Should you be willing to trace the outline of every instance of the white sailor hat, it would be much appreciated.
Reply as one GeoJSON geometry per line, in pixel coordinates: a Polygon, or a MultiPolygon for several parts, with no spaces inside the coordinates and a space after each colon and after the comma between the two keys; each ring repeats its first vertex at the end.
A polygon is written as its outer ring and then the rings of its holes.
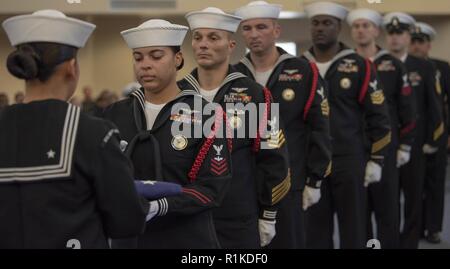
{"type": "Polygon", "coordinates": [[[121,33],[129,48],[133,49],[138,48],[154,46],[181,46],[183,42],[187,32],[189,28],[185,26],[170,23],[169,21],[157,19],[152,19],[143,23],[137,27],[123,31],[121,33]]]}
{"type": "Polygon", "coordinates": [[[433,27],[428,24],[421,22],[417,22],[414,27],[414,29],[412,35],[420,38],[420,37],[424,37],[428,39],[430,41],[434,40],[437,34],[437,33],[433,27]]]}
{"type": "Polygon", "coordinates": [[[15,16],[4,21],[2,25],[7,34],[7,35],[12,46],[16,46],[21,44],[35,42],[49,42],[67,45],[79,48],[84,47],[88,39],[96,27],[95,25],[78,19],[68,17],[62,12],[55,10],[40,10],[31,14],[15,16]]]}
{"type": "Polygon", "coordinates": [[[383,19],[383,24],[388,32],[390,31],[399,30],[410,30],[413,25],[414,25],[416,21],[413,17],[405,13],[401,12],[393,12],[385,15],[383,19]]]}
{"type": "Polygon", "coordinates": [[[318,3],[313,3],[306,6],[305,7],[305,11],[306,15],[310,18],[312,18],[319,15],[326,15],[331,16],[337,18],[341,20],[344,20],[349,12],[348,9],[341,5],[331,2],[316,2],[318,3]]]}
{"type": "Polygon", "coordinates": [[[224,30],[232,33],[236,32],[242,19],[240,17],[227,14],[219,8],[209,7],[201,11],[195,11],[189,13],[185,16],[189,24],[191,31],[200,28],[206,28],[224,30]]]}
{"type": "Polygon", "coordinates": [[[379,12],[370,9],[360,8],[362,9],[358,9],[350,11],[347,17],[347,23],[351,26],[355,21],[359,19],[363,19],[368,20],[374,24],[378,27],[382,24],[383,18],[379,12]]]}
{"type": "Polygon", "coordinates": [[[259,18],[265,18],[278,19],[283,6],[276,4],[270,4],[264,1],[253,1],[247,5],[239,8],[235,11],[235,15],[240,17],[244,20],[259,18]]]}

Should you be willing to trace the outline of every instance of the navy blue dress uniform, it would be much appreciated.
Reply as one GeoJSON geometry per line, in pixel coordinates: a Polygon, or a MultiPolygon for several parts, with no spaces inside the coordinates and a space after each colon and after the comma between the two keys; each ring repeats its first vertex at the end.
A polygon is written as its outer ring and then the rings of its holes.
{"type": "Polygon", "coordinates": [[[440,101],[443,107],[444,129],[443,134],[439,141],[438,145],[439,149],[437,153],[433,155],[427,156],[426,172],[425,191],[424,216],[424,228],[427,232],[427,234],[433,234],[442,231],[443,218],[444,214],[445,192],[445,187],[447,160],[447,146],[449,134],[449,114],[448,105],[450,94],[450,68],[448,62],[432,58],[428,59],[434,64],[436,71],[436,79],[439,84],[435,86],[441,90],[440,101]]]}
{"type": "MultiPolygon", "coordinates": [[[[376,223],[377,237],[381,244],[381,248],[386,249],[399,249],[400,239],[399,178],[398,166],[399,167],[409,160],[410,152],[414,141],[416,121],[415,99],[411,88],[408,81],[406,69],[402,62],[393,56],[387,51],[377,46],[377,53],[369,59],[373,61],[379,80],[382,86],[388,107],[392,135],[388,153],[385,157],[382,177],[379,183],[369,185],[368,190],[368,240],[374,238],[374,234],[372,230],[372,211],[374,214],[376,223]]],[[[355,21],[362,19],[371,22],[378,28],[382,25],[383,18],[378,12],[368,9],[357,9],[351,11],[347,17],[347,22],[351,27],[355,21]]]]}
{"type": "MultiPolygon", "coordinates": [[[[228,145],[224,135],[210,137],[190,138],[182,134],[171,134],[172,122],[182,122],[191,127],[192,135],[196,126],[206,122],[211,117],[195,110],[195,102],[206,103],[200,96],[186,89],[180,96],[163,108],[157,118],[151,130],[138,133],[128,146],[126,151],[135,167],[135,179],[152,179],[176,183],[183,186],[182,194],[178,196],[165,197],[157,200],[159,206],[158,217],[148,222],[145,233],[138,238],[138,248],[220,248],[214,225],[211,209],[219,206],[225,195],[227,187],[231,177],[231,165],[228,145]],[[178,103],[190,106],[175,114],[173,108],[178,103]]],[[[224,119],[223,114],[218,113],[214,116],[218,127],[223,126],[224,119]]],[[[120,111],[120,104],[118,104],[112,111],[120,111]]],[[[139,95],[144,98],[143,91],[133,93],[139,95]]],[[[132,110],[126,110],[130,112],[124,115],[131,116],[132,110]]],[[[119,127],[124,125],[117,122],[119,127]]]]}
{"type": "MultiPolygon", "coordinates": [[[[133,184],[132,169],[131,164],[119,148],[118,130],[109,122],[91,117],[80,112],[79,108],[60,100],[48,99],[7,107],[0,117],[0,214],[2,218],[0,225],[0,248],[109,248],[108,238],[118,238],[136,236],[142,232],[145,226],[145,217],[148,210],[148,203],[140,199],[133,184]]],[[[54,10],[36,11],[31,15],[18,16],[5,21],[3,25],[13,46],[17,46],[22,58],[37,59],[41,54],[35,50],[47,46],[56,46],[60,44],[66,47],[58,47],[61,56],[56,61],[60,63],[72,59],[74,55],[67,56],[63,50],[69,47],[82,48],[96,26],[85,22],[66,17],[63,13],[54,10]],[[36,43],[44,38],[50,43],[36,43]],[[43,28],[51,30],[45,33],[41,32],[43,28]]],[[[29,80],[38,79],[44,70],[38,68],[34,74],[28,69],[33,63],[28,61],[29,65],[21,65],[22,73],[8,69],[16,76],[29,80]]],[[[49,67],[41,64],[40,68],[49,67]]]]}
{"type": "MultiPolygon", "coordinates": [[[[291,177],[288,167],[288,154],[285,139],[284,131],[281,123],[276,135],[254,137],[249,133],[252,122],[258,121],[258,131],[261,127],[281,120],[271,116],[270,109],[273,101],[270,92],[230,66],[228,73],[212,102],[219,104],[225,109],[227,104],[264,104],[264,114],[258,113],[257,118],[251,118],[249,113],[244,110],[236,109],[227,112],[229,134],[233,136],[232,154],[233,176],[229,190],[225,196],[222,206],[214,211],[214,219],[220,243],[225,249],[254,248],[260,248],[260,241],[258,230],[258,219],[272,220],[276,218],[278,206],[287,194],[291,186],[291,177]],[[246,130],[245,137],[238,137],[241,129],[246,130]],[[266,144],[269,148],[261,148],[262,143],[266,144]]],[[[188,88],[199,91],[199,86],[197,70],[195,69],[180,82],[181,88],[188,88]]]]}
{"type": "MultiPolygon", "coordinates": [[[[340,43],[341,49],[334,59],[324,78],[328,87],[330,108],[330,126],[332,141],[333,164],[330,179],[325,181],[322,187],[322,196],[321,201],[307,212],[307,247],[316,248],[332,248],[333,220],[333,211],[337,210],[339,223],[341,246],[345,248],[360,248],[365,247],[366,237],[366,215],[364,179],[364,172],[368,158],[382,166],[391,138],[390,123],[383,90],[376,77],[376,73],[372,63],[356,54],[354,50],[349,49],[340,43]],[[371,148],[368,153],[365,143],[366,135],[371,143],[371,148]]],[[[313,51],[309,50],[303,55],[306,59],[315,62],[313,51]]]]}
{"type": "MultiPolygon", "coordinates": [[[[384,161],[383,176],[380,183],[369,186],[369,206],[373,211],[377,220],[377,234],[383,248],[393,249],[399,247],[399,237],[400,221],[398,204],[399,200],[399,176],[397,156],[398,151],[403,151],[410,152],[415,139],[416,117],[416,109],[414,96],[408,81],[406,69],[402,62],[394,57],[385,50],[380,49],[373,61],[388,104],[391,124],[392,135],[392,139],[389,151],[384,161]]],[[[369,233],[369,239],[373,238],[369,233]]]]}
{"type": "MultiPolygon", "coordinates": [[[[143,88],[133,92],[130,97],[112,105],[105,110],[104,117],[114,122],[126,135],[121,137],[129,142],[126,151],[134,166],[134,177],[139,180],[150,180],[173,182],[183,186],[182,195],[163,198],[158,200],[159,207],[158,216],[147,223],[146,232],[137,239],[137,248],[219,248],[210,209],[219,205],[227,188],[227,182],[231,176],[231,166],[227,144],[224,138],[209,140],[205,138],[188,138],[182,135],[171,134],[171,127],[173,122],[192,122],[192,128],[197,124],[206,123],[207,118],[202,115],[200,110],[195,110],[194,106],[195,98],[201,105],[202,110],[206,101],[196,94],[187,90],[163,108],[157,118],[152,129],[147,131],[143,88]],[[172,114],[171,109],[178,103],[188,104],[189,108],[184,113],[172,114]],[[216,161],[220,167],[216,169],[212,166],[216,161]],[[199,170],[193,168],[196,163],[200,163],[199,170]],[[216,148],[220,150],[220,155],[216,155],[216,148]]],[[[125,245],[118,242],[117,247],[134,247],[127,241],[125,245]]]]}
{"type": "MultiPolygon", "coordinates": [[[[373,180],[380,171],[391,140],[390,123],[383,90],[376,77],[376,73],[372,63],[361,57],[343,44],[339,42],[339,49],[337,53],[331,60],[327,68],[319,67],[328,88],[330,108],[330,126],[332,141],[333,162],[330,178],[322,183],[322,197],[318,204],[307,211],[307,248],[333,248],[333,212],[337,211],[340,233],[341,248],[364,248],[366,244],[366,189],[367,179],[373,180]],[[367,138],[371,144],[369,151],[365,144],[367,138]]],[[[332,16],[340,20],[344,19],[348,13],[347,9],[340,5],[328,2],[321,2],[307,5],[304,10],[310,18],[320,15],[332,16]]],[[[316,62],[313,47],[302,55],[310,61],[316,62]]]]}
{"type": "MultiPolygon", "coordinates": [[[[444,210],[445,182],[446,175],[447,157],[448,129],[448,103],[450,92],[450,68],[448,62],[432,58],[427,58],[434,65],[436,80],[436,87],[440,97],[439,101],[442,106],[442,110],[444,121],[444,132],[438,143],[439,148],[436,154],[427,156],[425,179],[423,221],[423,227],[427,234],[427,238],[439,241],[438,237],[433,239],[432,235],[436,235],[442,231],[442,226],[444,210]]],[[[435,38],[437,34],[435,30],[428,24],[420,22],[416,23],[412,35],[412,39],[421,42],[432,42],[435,38]]]]}
{"type": "MultiPolygon", "coordinates": [[[[231,160],[229,151],[230,141],[225,138],[224,129],[225,114],[217,109],[213,115],[203,113],[207,102],[195,92],[184,88],[174,100],[167,103],[158,114],[152,127],[148,129],[144,88],[131,92],[131,97],[114,104],[105,110],[104,115],[118,126],[119,130],[123,130],[128,144],[126,151],[134,166],[134,175],[137,180],[152,180],[176,183],[182,186],[182,194],[163,198],[150,202],[151,205],[156,203],[156,216],[148,221],[145,233],[137,238],[137,248],[165,248],[194,249],[220,248],[212,217],[212,208],[219,206],[227,190],[231,177],[231,160]],[[209,119],[214,121],[213,129],[204,135],[203,128],[209,119]]],[[[181,46],[188,28],[160,20],[150,20],[138,27],[121,32],[131,49],[152,46],[181,46]]],[[[132,246],[119,243],[118,247],[128,247],[132,246]]]]}
{"type": "MultiPolygon", "coordinates": [[[[287,197],[281,204],[277,219],[277,234],[269,247],[276,248],[305,248],[304,219],[304,213],[302,207],[302,195],[305,184],[313,188],[320,188],[321,181],[328,176],[331,170],[331,142],[329,132],[329,106],[326,92],[316,66],[304,60],[291,55],[277,47],[280,56],[265,87],[271,92],[275,102],[280,103],[280,115],[285,127],[291,170],[291,190],[287,197]]],[[[254,81],[255,77],[254,65],[249,54],[234,67],[254,81]]]]}
{"type": "MultiPolygon", "coordinates": [[[[383,90],[376,77],[376,73],[372,63],[356,54],[354,50],[349,49],[343,44],[339,42],[339,51],[326,65],[321,63],[319,69],[328,89],[330,108],[330,126],[332,141],[332,169],[330,177],[322,185],[322,197],[318,204],[314,206],[306,212],[307,242],[307,248],[333,248],[333,213],[337,211],[341,248],[364,248],[366,244],[366,190],[364,186],[380,177],[381,169],[391,138],[389,117],[383,90]],[[367,140],[372,144],[369,150],[365,145],[367,140]]],[[[309,18],[319,15],[331,16],[342,20],[349,14],[345,7],[328,2],[306,5],[305,10],[309,18]]],[[[304,53],[303,57],[316,63],[313,48],[304,53]]]]}
{"type": "Polygon", "coordinates": [[[65,248],[70,239],[77,240],[82,248],[109,248],[107,238],[125,238],[139,235],[143,232],[148,205],[139,199],[133,184],[132,166],[119,147],[118,130],[110,123],[80,113],[79,108],[62,101],[48,100],[13,106],[7,108],[0,119],[0,143],[1,147],[0,162],[0,199],[2,206],[0,210],[3,220],[0,224],[0,248],[65,248]]]}
{"type": "MultiPolygon", "coordinates": [[[[415,57],[411,55],[405,55],[406,58],[401,59],[406,67],[409,81],[411,87],[416,101],[417,122],[416,127],[416,137],[411,150],[411,160],[405,165],[400,168],[400,188],[403,192],[405,198],[404,209],[404,224],[400,239],[400,246],[404,248],[417,248],[421,231],[422,208],[423,198],[422,200],[425,168],[425,156],[424,149],[432,147],[437,147],[439,140],[442,136],[444,131],[444,124],[442,120],[441,106],[438,101],[438,96],[432,64],[429,61],[415,57]]],[[[383,18],[383,23],[388,32],[403,31],[410,31],[411,27],[415,21],[411,16],[403,13],[389,13],[383,18]]]]}
{"type": "MultiPolygon", "coordinates": [[[[216,93],[209,101],[221,105],[226,113],[228,125],[227,134],[233,137],[232,155],[233,173],[230,188],[221,207],[214,211],[214,219],[220,243],[226,249],[258,248],[267,245],[273,237],[279,203],[284,199],[291,186],[291,181],[285,135],[282,123],[277,113],[273,111],[271,94],[260,85],[237,71],[230,64],[226,76],[218,88],[216,93]]],[[[235,33],[241,21],[241,17],[228,14],[215,7],[209,7],[203,10],[191,12],[186,15],[191,31],[201,30],[207,28],[228,33],[235,33]]],[[[200,66],[195,69],[180,82],[181,88],[190,88],[203,94],[199,77],[200,66]]]]}

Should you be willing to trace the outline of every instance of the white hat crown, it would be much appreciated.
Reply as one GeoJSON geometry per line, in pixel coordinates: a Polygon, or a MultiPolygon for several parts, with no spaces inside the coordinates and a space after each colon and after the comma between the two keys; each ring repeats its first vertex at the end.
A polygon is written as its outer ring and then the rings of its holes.
{"type": "Polygon", "coordinates": [[[235,15],[240,17],[244,20],[259,18],[265,18],[278,19],[283,6],[276,4],[270,4],[264,1],[253,1],[247,5],[239,8],[235,11],[235,15]]]}
{"type": "Polygon", "coordinates": [[[49,9],[45,10],[40,10],[33,13],[31,14],[38,16],[38,15],[42,16],[55,17],[63,18],[67,18],[67,16],[63,13],[57,10],[54,10],[49,9]]]}
{"type": "Polygon", "coordinates": [[[334,17],[343,20],[345,19],[349,11],[347,8],[341,5],[337,4],[333,2],[315,2],[305,6],[305,12],[309,18],[312,18],[319,15],[325,15],[334,17]]]}
{"type": "Polygon", "coordinates": [[[434,40],[437,34],[436,30],[430,25],[426,23],[422,22],[417,22],[415,25],[415,27],[419,28],[422,34],[428,35],[432,41],[433,40],[434,40]]]}
{"type": "Polygon", "coordinates": [[[241,17],[232,15],[226,13],[220,9],[215,7],[209,7],[199,11],[194,11],[189,13],[185,16],[189,24],[191,31],[200,28],[206,28],[222,30],[234,33],[236,32],[242,19],[241,17]]]}
{"type": "Polygon", "coordinates": [[[129,48],[135,49],[138,48],[156,46],[181,46],[188,30],[188,27],[181,25],[173,24],[168,21],[159,19],[151,19],[139,25],[138,27],[129,29],[121,32],[121,34],[126,42],[129,48]]]}
{"type": "Polygon", "coordinates": [[[73,46],[79,48],[84,47],[87,41],[96,27],[94,24],[66,16],[65,14],[57,10],[40,10],[31,14],[15,16],[4,21],[2,25],[7,34],[11,44],[15,46],[26,43],[39,42],[49,42],[73,46]]]}
{"type": "Polygon", "coordinates": [[[385,26],[392,23],[394,20],[398,20],[399,23],[410,25],[412,26],[413,25],[417,22],[416,21],[411,15],[401,12],[393,12],[386,14],[383,18],[383,25],[385,25],[385,26]]]}
{"type": "Polygon", "coordinates": [[[351,26],[356,20],[361,19],[369,20],[377,26],[381,25],[383,21],[383,16],[382,18],[381,14],[376,11],[369,9],[357,9],[349,12],[347,16],[347,23],[351,26]]]}

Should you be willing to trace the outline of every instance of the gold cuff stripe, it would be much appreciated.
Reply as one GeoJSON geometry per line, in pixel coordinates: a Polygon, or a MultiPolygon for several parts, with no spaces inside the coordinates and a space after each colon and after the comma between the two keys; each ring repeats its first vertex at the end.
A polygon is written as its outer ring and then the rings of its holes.
{"type": "Polygon", "coordinates": [[[372,147],[372,154],[373,154],[379,151],[388,145],[391,141],[391,132],[389,132],[386,136],[381,139],[373,144],[372,147]]]}
{"type": "Polygon", "coordinates": [[[332,162],[330,161],[326,170],[324,177],[328,177],[331,173],[332,169],[332,162]]]}
{"type": "Polygon", "coordinates": [[[444,132],[444,125],[442,121],[438,128],[434,131],[433,137],[434,141],[435,141],[441,137],[444,132]]]}

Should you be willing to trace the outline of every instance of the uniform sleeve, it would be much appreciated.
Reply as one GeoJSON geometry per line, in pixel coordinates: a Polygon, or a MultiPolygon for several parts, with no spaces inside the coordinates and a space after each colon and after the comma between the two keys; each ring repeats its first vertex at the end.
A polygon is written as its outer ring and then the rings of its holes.
{"type": "Polygon", "coordinates": [[[290,189],[291,185],[291,178],[289,168],[288,152],[282,123],[280,118],[276,115],[271,115],[271,110],[272,98],[269,90],[265,89],[261,91],[263,95],[258,103],[263,104],[265,108],[263,115],[259,115],[258,119],[262,119],[258,124],[259,132],[257,137],[254,142],[254,149],[256,156],[256,174],[258,197],[260,208],[260,218],[269,219],[275,219],[279,202],[284,198],[290,189]],[[266,133],[265,130],[271,130],[266,133]]]}
{"type": "Polygon", "coordinates": [[[364,110],[364,115],[367,128],[367,136],[371,144],[371,159],[376,162],[382,163],[386,154],[387,154],[388,146],[391,141],[391,132],[390,123],[387,105],[385,99],[384,93],[378,80],[373,65],[369,60],[365,60],[364,77],[359,96],[359,101],[364,110]]]}
{"type": "Polygon", "coordinates": [[[308,186],[318,188],[322,179],[328,177],[331,172],[331,142],[329,126],[329,108],[327,92],[326,91],[323,80],[319,76],[317,67],[314,63],[310,63],[311,67],[311,81],[309,84],[310,93],[309,98],[306,104],[303,115],[309,131],[308,136],[308,142],[306,155],[307,157],[307,179],[306,183],[308,186]]]}
{"type": "Polygon", "coordinates": [[[423,68],[425,76],[424,81],[426,96],[426,112],[427,114],[425,118],[427,123],[426,144],[436,147],[440,138],[441,138],[444,132],[444,125],[442,111],[442,105],[440,101],[439,101],[443,93],[438,81],[436,79],[436,71],[434,67],[431,63],[427,61],[427,65],[423,68]]]}
{"type": "Polygon", "coordinates": [[[103,225],[109,238],[121,238],[137,236],[142,233],[145,227],[145,218],[148,211],[148,202],[138,196],[133,182],[132,169],[131,163],[122,152],[119,147],[118,130],[110,124],[105,125],[102,140],[98,143],[95,154],[91,154],[94,159],[92,163],[95,177],[94,184],[98,206],[103,220],[103,225]]]}
{"type": "Polygon", "coordinates": [[[213,208],[220,206],[229,186],[231,179],[231,160],[230,153],[231,141],[226,138],[224,134],[225,130],[224,126],[225,118],[224,114],[221,112],[215,114],[215,134],[205,138],[195,159],[191,170],[188,175],[190,180],[190,184],[183,186],[182,194],[176,196],[163,198],[158,200],[159,208],[158,216],[171,215],[184,215],[195,214],[213,208]]]}
{"type": "MultiPolygon", "coordinates": [[[[445,105],[444,113],[445,111],[447,118],[448,123],[447,121],[448,126],[450,126],[450,118],[448,115],[448,114],[450,110],[449,106],[450,98],[450,67],[448,63],[445,63],[441,75],[443,88],[443,92],[445,92],[446,96],[444,105],[445,105]]],[[[448,128],[448,129],[450,133],[450,128],[448,128]]]]}
{"type": "Polygon", "coordinates": [[[405,145],[409,148],[411,147],[414,141],[416,132],[416,114],[417,116],[416,107],[416,103],[412,89],[408,82],[408,78],[406,68],[404,65],[399,63],[398,68],[397,78],[397,83],[396,83],[398,91],[396,95],[397,101],[398,106],[397,107],[399,117],[400,131],[400,144],[405,145]]]}

